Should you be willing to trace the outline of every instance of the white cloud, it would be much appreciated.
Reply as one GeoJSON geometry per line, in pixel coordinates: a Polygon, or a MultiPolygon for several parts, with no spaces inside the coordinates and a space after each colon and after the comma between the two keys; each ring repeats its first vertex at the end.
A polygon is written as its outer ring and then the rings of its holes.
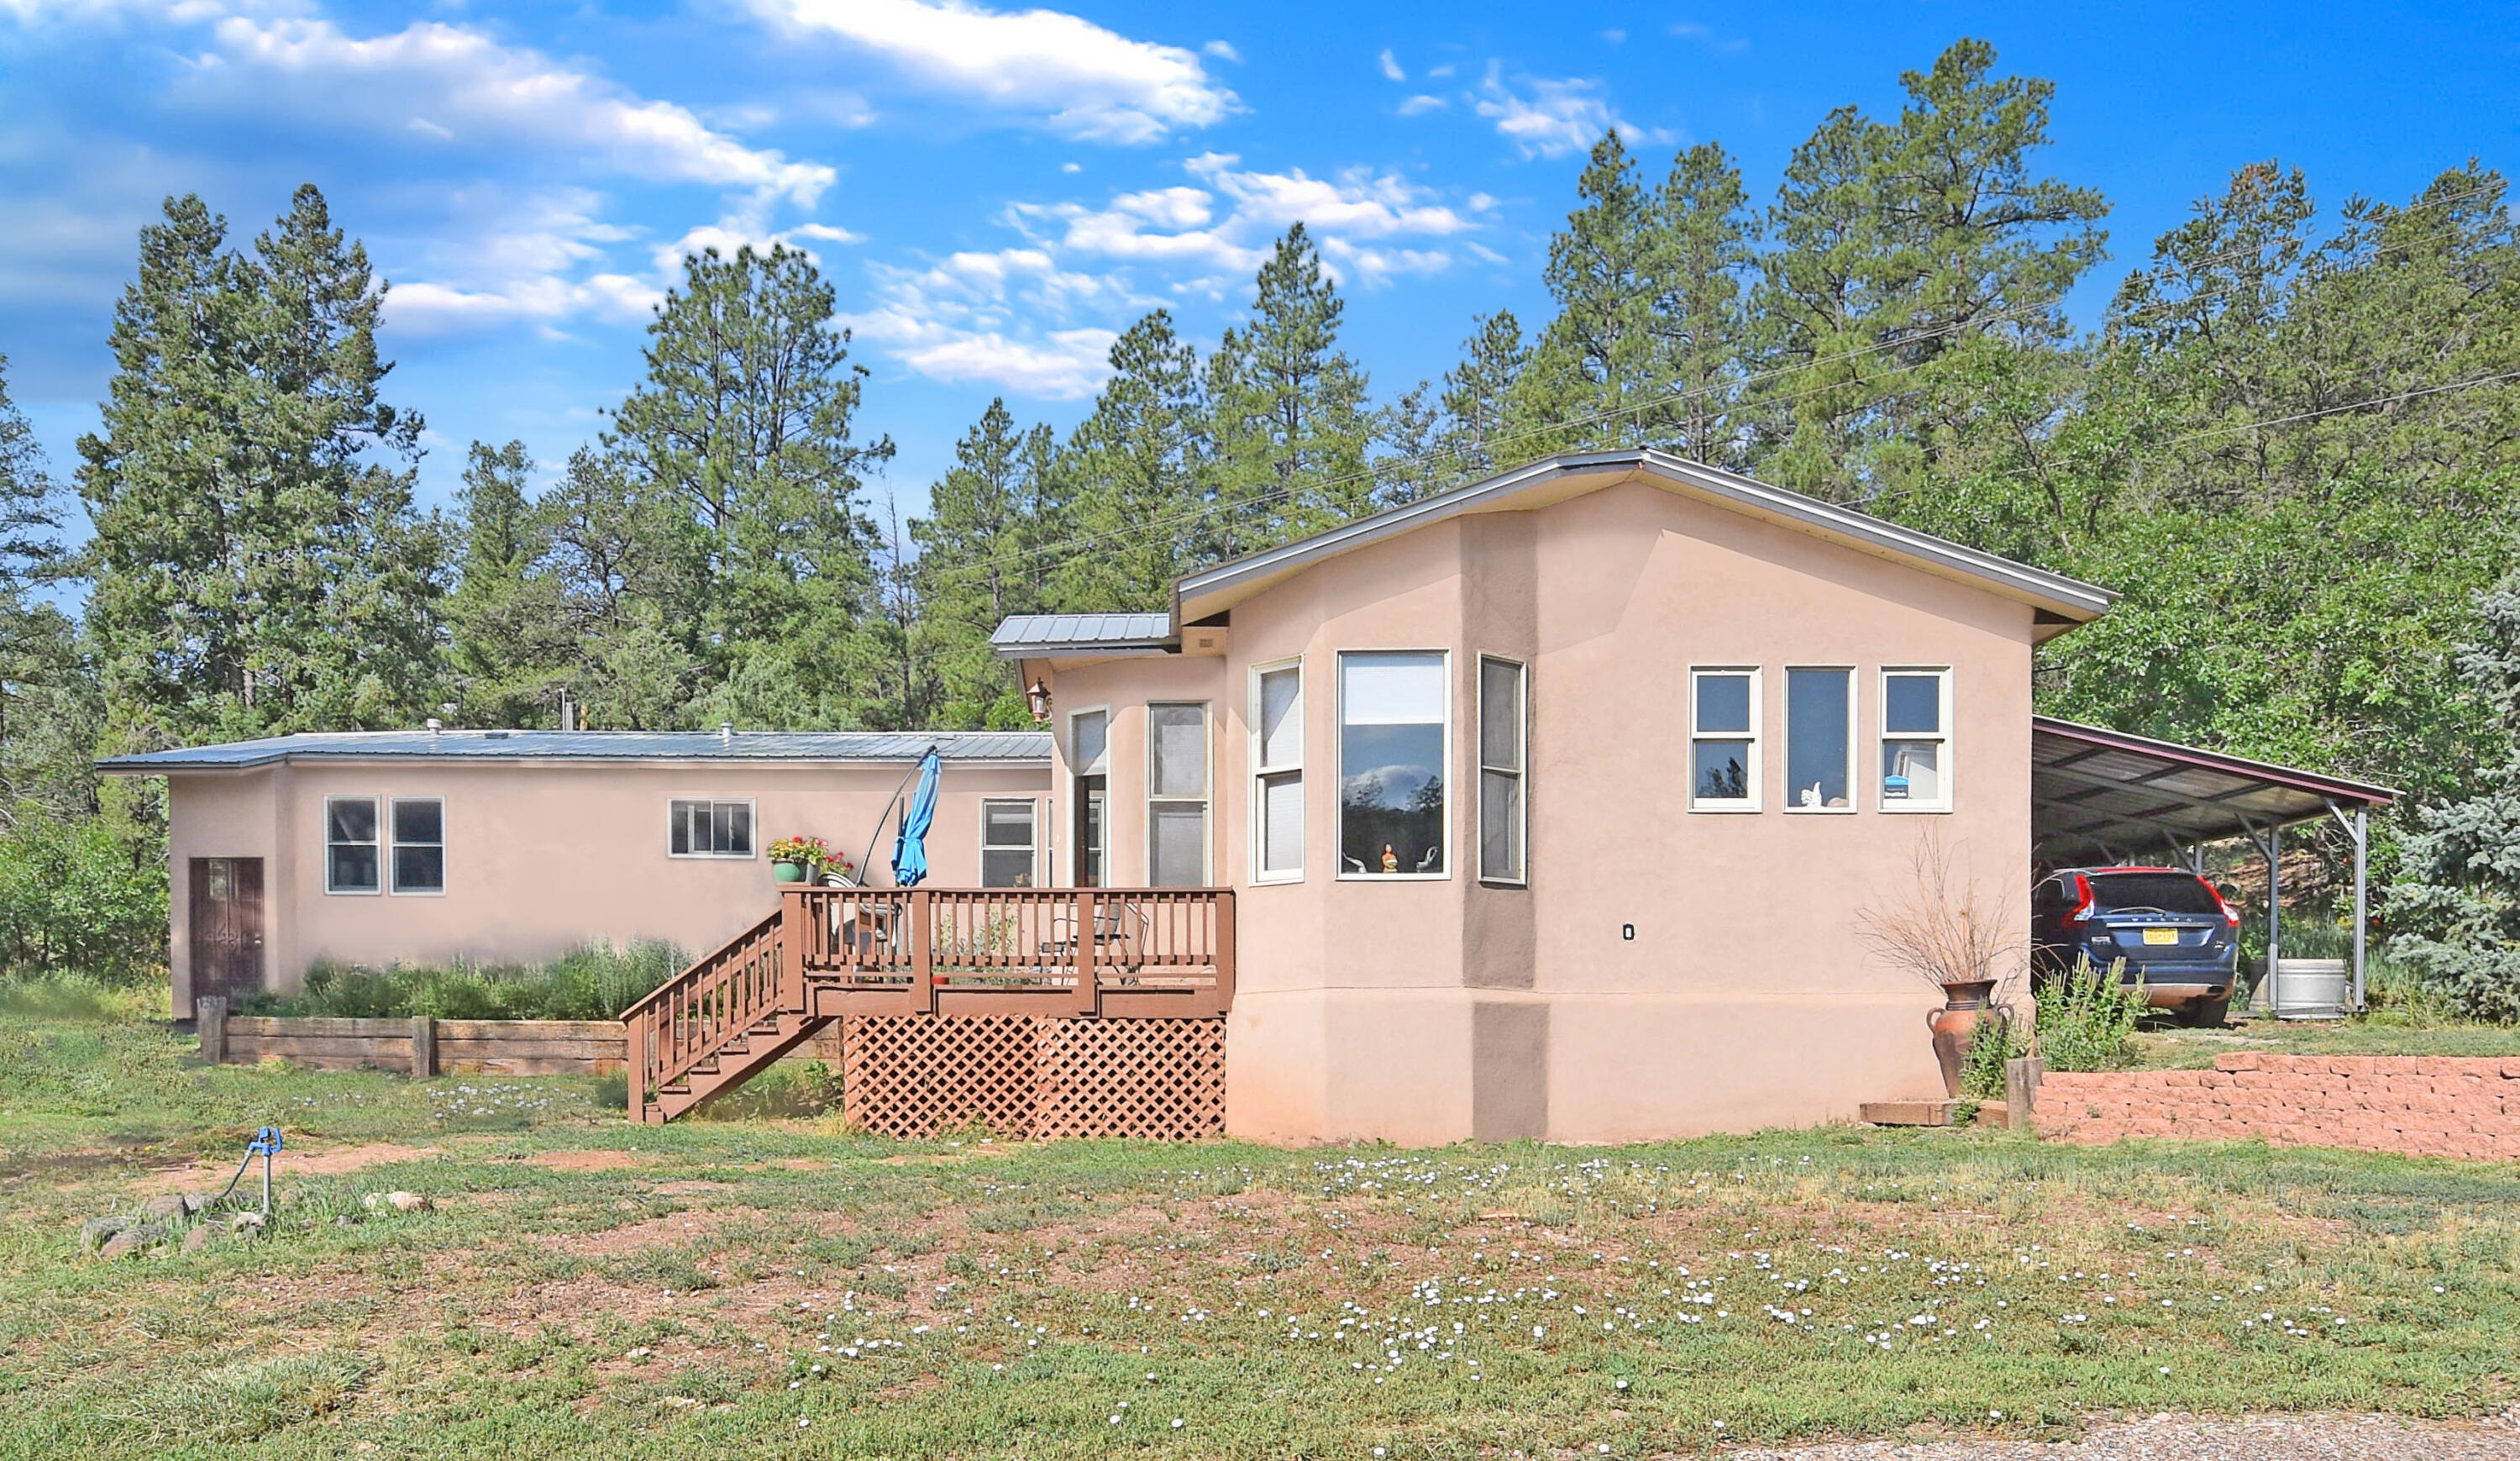
{"type": "Polygon", "coordinates": [[[1213,58],[1236,64],[1239,64],[1243,60],[1238,49],[1229,42],[1219,39],[1205,42],[1200,49],[1202,53],[1213,58]]]}
{"type": "MultiPolygon", "coordinates": [[[[1493,199],[1474,197],[1465,213],[1395,173],[1351,167],[1330,178],[1316,178],[1302,169],[1273,172],[1243,168],[1234,155],[1211,153],[1189,159],[1183,166],[1196,183],[1117,195],[1100,208],[1080,204],[1016,205],[1009,219],[1048,249],[1144,263],[1186,266],[1247,277],[1266,257],[1276,238],[1299,220],[1314,234],[1333,274],[1373,284],[1393,274],[1432,272],[1449,264],[1448,253],[1396,243],[1449,238],[1475,230],[1493,199]]],[[[1212,294],[1215,279],[1174,285],[1212,294]]]]}
{"type": "Polygon", "coordinates": [[[1513,85],[1505,80],[1500,67],[1492,63],[1473,105],[1479,115],[1493,120],[1499,133],[1512,143],[1524,159],[1560,157],[1589,149],[1604,132],[1615,128],[1627,142],[1669,142],[1674,135],[1660,129],[1641,127],[1616,115],[1599,94],[1599,83],[1580,78],[1515,78],[1513,85]]]}
{"type": "Polygon", "coordinates": [[[1158,141],[1176,128],[1207,127],[1240,109],[1237,96],[1208,75],[1196,51],[1135,40],[1075,16],[1052,10],[995,11],[965,0],[750,0],[756,14],[792,30],[835,36],[875,53],[915,77],[1002,109],[1041,113],[1051,131],[1076,138],[1133,144],[1158,141]]]}
{"type": "Polygon", "coordinates": [[[1378,60],[1380,69],[1387,79],[1396,82],[1402,82],[1408,79],[1406,71],[1397,60],[1392,50],[1386,47],[1379,53],[1378,60]]]}
{"type": "Polygon", "coordinates": [[[872,265],[878,302],[846,321],[861,339],[921,375],[947,382],[990,384],[1010,391],[1038,397],[1070,398],[1090,395],[1108,375],[1106,356],[1117,333],[1100,324],[1077,322],[1079,312],[1102,316],[1142,309],[1159,301],[1135,294],[1123,274],[1095,275],[1062,268],[1041,248],[1020,248],[992,251],[959,251],[921,269],[872,265]]]}
{"type": "Polygon", "coordinates": [[[396,332],[427,336],[472,333],[525,322],[556,334],[564,319],[587,315],[620,323],[641,320],[663,296],[658,283],[604,267],[612,247],[632,239],[632,230],[601,220],[602,198],[586,189],[565,189],[519,198],[494,186],[459,190],[448,198],[449,219],[432,240],[415,247],[408,270],[397,261],[384,312],[387,325],[396,332]]]}
{"type": "Polygon", "coordinates": [[[1722,54],[1737,54],[1749,50],[1750,42],[1745,38],[1726,36],[1706,24],[1692,22],[1678,22],[1669,26],[1670,33],[1676,37],[1700,43],[1722,54]]]}
{"type": "Polygon", "coordinates": [[[285,111],[327,125],[350,124],[477,147],[526,146],[578,153],[614,171],[750,192],[810,206],[835,179],[832,167],[789,160],[777,151],[748,147],[675,104],[641,99],[603,79],[551,61],[530,50],[504,46],[476,30],[426,21],[371,39],[352,37],[325,20],[259,20],[231,15],[212,27],[212,48],[194,59],[182,90],[190,99],[250,105],[263,114],[285,111]]]}
{"type": "Polygon", "coordinates": [[[1418,94],[1405,99],[1397,109],[1398,114],[1405,117],[1418,115],[1428,112],[1446,109],[1450,105],[1444,97],[1428,94],[1418,94]]]}

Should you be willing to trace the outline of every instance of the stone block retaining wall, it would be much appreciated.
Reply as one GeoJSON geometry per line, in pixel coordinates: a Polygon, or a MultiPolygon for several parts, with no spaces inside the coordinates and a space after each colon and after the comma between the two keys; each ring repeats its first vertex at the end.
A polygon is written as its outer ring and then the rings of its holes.
{"type": "Polygon", "coordinates": [[[2045,1074],[2037,1088],[2036,1125],[2041,1135],[2081,1143],[2105,1143],[2128,1137],[2179,1137],[2214,1140],[2264,1139],[2274,1145],[2313,1145],[2481,1160],[2520,1160],[2520,1058],[2326,1057],[2244,1053],[2218,1057],[2214,1070],[2045,1074]]]}

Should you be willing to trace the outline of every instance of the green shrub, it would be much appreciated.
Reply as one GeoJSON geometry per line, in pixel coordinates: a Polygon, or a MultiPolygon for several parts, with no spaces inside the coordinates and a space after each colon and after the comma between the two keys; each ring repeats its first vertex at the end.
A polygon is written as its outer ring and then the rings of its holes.
{"type": "Polygon", "coordinates": [[[2085,959],[2069,974],[2037,990],[2036,1049],[2051,1072],[2097,1072],[2131,1068],[2138,1059],[2133,1038],[2138,1021],[2149,1003],[2143,984],[2122,982],[2123,962],[2114,963],[2105,974],[2095,972],[2085,959]]]}
{"type": "Polygon", "coordinates": [[[98,817],[68,822],[27,803],[17,806],[14,823],[0,841],[0,972],[19,976],[75,974],[118,984],[138,983],[164,977],[169,893],[162,846],[124,833],[98,817]]]}
{"type": "Polygon", "coordinates": [[[619,948],[603,942],[581,945],[545,964],[394,965],[382,970],[325,964],[310,969],[296,995],[248,995],[241,1007],[244,1013],[282,1016],[355,1018],[425,1017],[445,1020],[550,1020],[609,1021],[680,971],[686,962],[676,945],[660,940],[636,940],[619,948]]]}
{"type": "Polygon", "coordinates": [[[2006,1062],[2028,1053],[2010,1020],[1999,1012],[1986,1019],[1973,1033],[1962,1067],[1961,1099],[1969,1101],[2002,1100],[2006,1095],[2006,1062]]]}

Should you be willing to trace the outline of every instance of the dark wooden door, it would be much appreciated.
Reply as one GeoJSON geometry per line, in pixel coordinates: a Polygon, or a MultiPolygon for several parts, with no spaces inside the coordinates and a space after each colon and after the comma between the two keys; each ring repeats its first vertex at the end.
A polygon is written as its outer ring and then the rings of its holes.
{"type": "Polygon", "coordinates": [[[193,995],[196,999],[207,996],[234,997],[261,989],[264,923],[262,858],[195,857],[190,862],[190,917],[193,995]]]}

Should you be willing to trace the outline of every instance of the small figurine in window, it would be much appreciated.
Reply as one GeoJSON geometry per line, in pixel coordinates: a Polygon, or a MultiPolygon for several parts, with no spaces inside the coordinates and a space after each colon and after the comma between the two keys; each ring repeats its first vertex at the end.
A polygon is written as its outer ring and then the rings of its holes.
{"type": "Polygon", "coordinates": [[[1387,843],[1381,853],[1380,862],[1381,871],[1385,874],[1397,874],[1400,870],[1400,860],[1393,845],[1387,843]]]}

